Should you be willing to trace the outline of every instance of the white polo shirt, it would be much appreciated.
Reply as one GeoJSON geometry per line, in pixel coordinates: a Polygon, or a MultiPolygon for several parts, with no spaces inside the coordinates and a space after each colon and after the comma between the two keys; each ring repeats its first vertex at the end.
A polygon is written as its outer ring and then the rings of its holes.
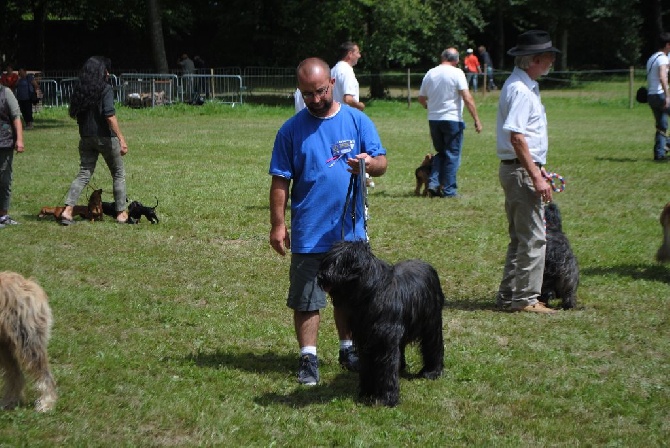
{"type": "Polygon", "coordinates": [[[468,84],[464,72],[460,69],[449,64],[441,64],[429,70],[424,77],[419,92],[419,96],[423,96],[427,98],[427,120],[450,121],[463,121],[463,103],[461,94],[461,90],[468,90],[468,84]]]}
{"type": "Polygon", "coordinates": [[[545,109],[541,102],[538,83],[531,79],[525,71],[515,67],[512,73],[505,83],[500,93],[497,121],[497,155],[502,160],[518,158],[511,143],[511,132],[523,133],[527,143],[533,160],[545,165],[548,148],[547,123],[545,109]]]}

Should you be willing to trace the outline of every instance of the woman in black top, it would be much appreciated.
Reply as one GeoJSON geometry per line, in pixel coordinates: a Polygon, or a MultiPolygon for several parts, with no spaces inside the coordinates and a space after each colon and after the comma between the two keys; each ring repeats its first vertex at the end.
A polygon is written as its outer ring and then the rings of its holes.
{"type": "Polygon", "coordinates": [[[113,89],[108,82],[111,61],[107,58],[96,56],[88,59],[81,70],[79,81],[72,94],[69,109],[69,115],[78,121],[80,138],[79,146],[80,162],[80,170],[70,187],[65,203],[66,207],[61,216],[61,224],[68,225],[73,223],[72,211],[82,191],[89,182],[94,172],[99,154],[103,156],[113,178],[113,190],[118,223],[127,222],[126,201],[125,172],[122,158],[129,150],[119,127],[115,113],[113,89]]]}

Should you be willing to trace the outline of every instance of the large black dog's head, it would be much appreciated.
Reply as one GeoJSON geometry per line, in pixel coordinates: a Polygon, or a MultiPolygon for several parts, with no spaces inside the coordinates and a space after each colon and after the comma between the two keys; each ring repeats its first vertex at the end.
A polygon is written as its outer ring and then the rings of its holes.
{"type": "Polygon", "coordinates": [[[559,208],[555,202],[551,202],[545,206],[544,210],[545,216],[546,229],[548,232],[551,231],[562,232],[562,220],[559,208]]]}
{"type": "Polygon", "coordinates": [[[339,301],[355,296],[375,286],[380,278],[380,270],[384,270],[386,266],[384,262],[376,258],[372,253],[370,246],[366,241],[359,240],[357,241],[344,241],[336,243],[325,256],[321,263],[317,276],[317,283],[324,291],[329,292],[336,306],[340,305],[339,301]]]}

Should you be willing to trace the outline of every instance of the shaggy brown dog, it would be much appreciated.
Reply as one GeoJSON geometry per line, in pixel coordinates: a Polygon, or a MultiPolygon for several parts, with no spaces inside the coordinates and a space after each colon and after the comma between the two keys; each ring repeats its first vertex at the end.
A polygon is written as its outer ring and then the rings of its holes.
{"type": "Polygon", "coordinates": [[[26,279],[19,274],[11,272],[0,272],[0,369],[4,370],[4,385],[2,397],[0,401],[0,409],[13,409],[22,401],[25,382],[24,371],[36,379],[36,387],[41,394],[35,405],[35,409],[40,412],[52,410],[57,400],[56,385],[49,367],[47,349],[52,323],[52,316],[47,297],[43,289],[34,281],[26,279]]]}
{"type": "Polygon", "coordinates": [[[421,164],[415,171],[416,184],[415,193],[416,196],[422,195],[424,197],[428,195],[428,184],[431,170],[432,162],[432,154],[426,154],[421,164]],[[421,195],[420,191],[423,186],[423,192],[421,195]]]}
{"type": "MultiPolygon", "coordinates": [[[[65,208],[64,206],[56,207],[52,207],[44,206],[40,211],[38,215],[39,219],[49,215],[53,215],[56,221],[60,221],[62,213],[65,208]]],[[[73,210],[73,216],[79,216],[84,219],[88,219],[89,211],[88,206],[76,205],[73,210]]]]}
{"type": "Polygon", "coordinates": [[[660,223],[663,228],[663,242],[661,246],[658,250],[656,256],[656,260],[662,263],[664,263],[670,260],[670,201],[665,206],[660,216],[660,223]]]}

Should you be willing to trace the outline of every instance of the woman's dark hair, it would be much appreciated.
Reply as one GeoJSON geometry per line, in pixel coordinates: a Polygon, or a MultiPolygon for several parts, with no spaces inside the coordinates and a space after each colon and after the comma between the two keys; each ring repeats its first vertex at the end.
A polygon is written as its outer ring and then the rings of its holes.
{"type": "Polygon", "coordinates": [[[97,105],[101,99],[103,91],[108,84],[108,73],[111,68],[111,62],[109,58],[99,56],[95,56],[88,59],[84,64],[80,72],[79,81],[74,88],[70,99],[69,114],[71,118],[75,118],[81,113],[87,110],[93,105],[97,105]]]}

